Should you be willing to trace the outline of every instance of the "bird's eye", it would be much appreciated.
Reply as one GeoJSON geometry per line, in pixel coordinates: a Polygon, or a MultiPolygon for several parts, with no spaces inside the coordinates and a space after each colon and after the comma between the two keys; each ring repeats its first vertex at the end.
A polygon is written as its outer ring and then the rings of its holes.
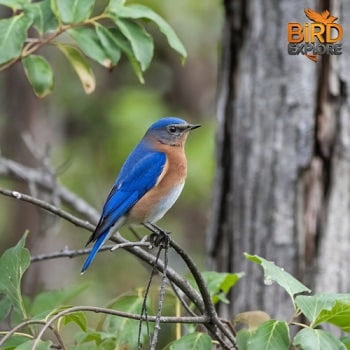
{"type": "Polygon", "coordinates": [[[178,129],[174,126],[170,126],[168,129],[170,133],[175,133],[177,130],[178,129]]]}

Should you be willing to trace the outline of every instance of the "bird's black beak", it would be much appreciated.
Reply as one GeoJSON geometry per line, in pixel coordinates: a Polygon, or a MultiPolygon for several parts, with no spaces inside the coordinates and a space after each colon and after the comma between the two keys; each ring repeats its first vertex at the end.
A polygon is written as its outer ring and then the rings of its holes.
{"type": "Polygon", "coordinates": [[[199,124],[188,124],[187,129],[188,131],[201,127],[201,125],[199,124]]]}

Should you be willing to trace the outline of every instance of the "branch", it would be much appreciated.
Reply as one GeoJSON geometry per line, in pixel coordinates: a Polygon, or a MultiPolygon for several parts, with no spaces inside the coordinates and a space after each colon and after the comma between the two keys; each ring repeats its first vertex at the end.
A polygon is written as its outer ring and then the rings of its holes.
{"type": "MultiPolygon", "coordinates": [[[[92,248],[88,248],[75,250],[70,250],[66,248],[62,250],[57,252],[41,254],[36,255],[31,257],[31,262],[37,262],[41,261],[54,259],[59,258],[73,258],[77,256],[86,255],[91,252],[92,248]]],[[[113,251],[117,249],[129,247],[136,247],[134,246],[143,247],[150,247],[150,242],[140,241],[138,242],[128,242],[119,244],[107,245],[100,248],[99,252],[108,251],[108,250],[113,251]]],[[[1,187],[0,190],[1,193],[1,187]]]]}
{"type": "MultiPolygon", "coordinates": [[[[86,306],[77,306],[69,308],[58,313],[49,320],[44,326],[38,334],[32,348],[33,350],[37,347],[40,340],[45,332],[48,328],[52,327],[52,323],[64,316],[68,314],[73,313],[79,311],[88,311],[98,313],[103,313],[126,318],[145,321],[156,322],[159,316],[144,316],[127,312],[115,310],[105,308],[86,306]]],[[[192,317],[181,317],[165,316],[160,317],[160,321],[164,323],[200,323],[204,324],[209,321],[206,316],[192,317]]],[[[2,338],[0,345],[2,345],[2,338]]]]}
{"type": "Polygon", "coordinates": [[[154,234],[158,235],[157,241],[162,242],[163,239],[175,250],[184,261],[192,274],[196,282],[204,302],[204,306],[207,313],[209,317],[211,322],[208,324],[206,326],[221,343],[223,346],[223,339],[217,337],[217,333],[214,326],[212,327],[213,324],[218,327],[221,332],[222,332],[236,349],[237,347],[234,335],[226,328],[219,318],[217,314],[204,280],[196,265],[189,255],[174,241],[170,238],[169,233],[165,231],[157,225],[149,223],[144,223],[144,226],[154,234]]]}
{"type": "Polygon", "coordinates": [[[65,211],[45,201],[36,198],[32,196],[15,191],[2,188],[0,188],[0,194],[30,203],[35,205],[62,218],[70,222],[75,225],[80,227],[83,225],[87,230],[93,231],[95,226],[86,221],[81,220],[72,215],[65,211]]]}
{"type": "Polygon", "coordinates": [[[28,167],[12,160],[10,160],[0,156],[0,176],[24,182],[29,184],[33,184],[39,188],[50,193],[54,192],[64,204],[72,209],[77,213],[88,219],[90,221],[94,223],[98,221],[99,215],[98,211],[82,199],[57,182],[46,170],[28,167]]]}
{"type": "MultiPolygon", "coordinates": [[[[62,210],[46,202],[25,194],[14,191],[3,189],[0,188],[0,193],[9,197],[28,202],[41,207],[43,209],[55,214],[59,213],[61,217],[77,226],[85,229],[88,231],[93,232],[95,227],[91,224],[83,220],[81,220],[62,210]]],[[[136,246],[124,238],[118,233],[116,233],[109,239],[118,244],[122,244],[125,249],[151,266],[155,264],[157,270],[163,273],[164,264],[161,260],[157,261],[153,255],[136,246]]],[[[187,281],[174,270],[168,267],[167,272],[168,278],[183,291],[186,296],[198,307],[202,314],[204,311],[204,305],[199,295],[187,281]]]]}
{"type": "MultiPolygon", "coordinates": [[[[155,256],[146,252],[140,247],[135,246],[125,239],[117,232],[110,239],[117,244],[122,244],[125,249],[150,265],[154,265],[162,274],[166,271],[168,279],[179,287],[190,300],[197,306],[201,313],[205,315],[208,311],[209,321],[205,325],[213,335],[221,344],[225,349],[236,348],[235,338],[221,322],[217,315],[201,275],[194,263],[191,259],[175,242],[171,241],[171,245],[184,260],[195,278],[202,294],[203,300],[195,290],[189,284],[186,280],[182,278],[179,274],[169,267],[166,267],[163,261],[157,260],[155,256]],[[228,338],[232,346],[227,345],[221,337],[220,332],[228,338]],[[217,328],[220,330],[219,334],[217,328]]],[[[46,202],[25,194],[0,188],[0,193],[13,198],[31,203],[39,207],[63,218],[77,226],[84,228],[89,231],[93,231],[95,227],[88,222],[78,219],[65,211],[46,202]]]]}
{"type": "MultiPolygon", "coordinates": [[[[7,340],[13,335],[16,334],[19,329],[29,326],[37,324],[42,325],[46,325],[46,322],[41,320],[27,320],[17,325],[5,334],[3,338],[0,341],[0,346],[4,345],[7,340]]],[[[46,328],[50,329],[54,334],[57,339],[61,349],[65,350],[66,348],[63,341],[62,337],[56,329],[50,325],[49,324],[46,328]]],[[[23,336],[29,336],[26,334],[19,334],[23,336]]],[[[0,333],[4,333],[3,331],[0,333]]],[[[33,338],[35,337],[30,337],[33,338]]]]}

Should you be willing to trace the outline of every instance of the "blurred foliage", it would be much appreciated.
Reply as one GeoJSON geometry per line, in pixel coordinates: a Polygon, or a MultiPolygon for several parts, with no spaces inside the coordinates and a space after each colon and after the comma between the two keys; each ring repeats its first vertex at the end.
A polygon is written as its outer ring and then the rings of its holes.
{"type": "MultiPolygon", "coordinates": [[[[183,67],[177,56],[169,47],[164,37],[153,23],[145,23],[146,28],[155,40],[155,51],[152,64],[144,74],[145,84],[140,85],[125,57],[121,58],[116,68],[111,73],[96,63],[91,63],[97,80],[96,91],[87,97],[64,57],[42,49],[55,71],[55,87],[53,93],[40,101],[33,99],[26,109],[35,115],[19,126],[31,134],[40,149],[48,148],[51,163],[63,184],[100,209],[125,158],[143,135],[150,123],[167,115],[174,115],[194,123],[201,123],[202,127],[189,136],[186,149],[188,161],[188,177],[184,191],[174,207],[159,224],[172,231],[175,239],[192,252],[199,266],[204,266],[205,230],[210,209],[214,163],[215,119],[215,96],[218,49],[221,33],[222,9],[220,0],[204,0],[199,5],[197,1],[181,0],[175,3],[171,0],[157,1],[127,1],[147,5],[162,16],[174,29],[185,46],[189,56],[183,67]]],[[[82,277],[78,275],[83,258],[46,262],[41,264],[39,280],[36,285],[40,284],[45,288],[56,288],[70,285],[78,279],[84,281],[96,281],[80,297],[88,303],[103,303],[123,291],[141,285],[148,276],[149,270],[140,266],[134,258],[122,251],[112,254],[107,252],[99,254],[94,268],[82,277]],[[133,279],[130,278],[130,269],[133,269],[133,279]],[[56,278],[64,272],[64,279],[56,278]]],[[[17,203],[0,197],[1,216],[12,220],[0,220],[1,251],[22,232],[16,225],[21,224],[30,230],[29,248],[34,252],[49,252],[61,249],[65,246],[72,248],[82,248],[88,238],[86,232],[58,220],[52,230],[24,220],[18,221],[17,203]],[[30,238],[38,232],[41,240],[33,243],[30,238]]],[[[0,94],[0,134],[8,133],[8,125],[15,126],[12,111],[5,108],[9,89],[1,89],[0,94]]],[[[12,67],[11,71],[0,74],[0,86],[23,84],[31,95],[29,83],[11,78],[16,67],[12,67]]],[[[19,133],[14,145],[1,145],[4,156],[20,159],[16,152],[22,141],[19,133]]],[[[174,257],[170,256],[172,266],[181,271],[187,272],[182,264],[174,257]]],[[[6,182],[6,187],[19,188],[15,182],[10,187],[6,182]]],[[[128,230],[124,229],[122,234],[129,235],[128,230]]],[[[11,97],[18,100],[20,96],[11,97]]]]}

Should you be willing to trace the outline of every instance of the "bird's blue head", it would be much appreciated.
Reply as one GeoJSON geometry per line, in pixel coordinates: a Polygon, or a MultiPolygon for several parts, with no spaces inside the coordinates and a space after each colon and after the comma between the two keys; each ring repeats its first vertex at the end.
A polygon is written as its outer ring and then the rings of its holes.
{"type": "Polygon", "coordinates": [[[183,145],[186,140],[189,131],[201,126],[198,124],[190,124],[184,120],[179,118],[171,117],[167,117],[159,120],[151,125],[147,131],[145,137],[150,137],[154,138],[159,142],[163,144],[174,146],[179,146],[183,145]]]}

